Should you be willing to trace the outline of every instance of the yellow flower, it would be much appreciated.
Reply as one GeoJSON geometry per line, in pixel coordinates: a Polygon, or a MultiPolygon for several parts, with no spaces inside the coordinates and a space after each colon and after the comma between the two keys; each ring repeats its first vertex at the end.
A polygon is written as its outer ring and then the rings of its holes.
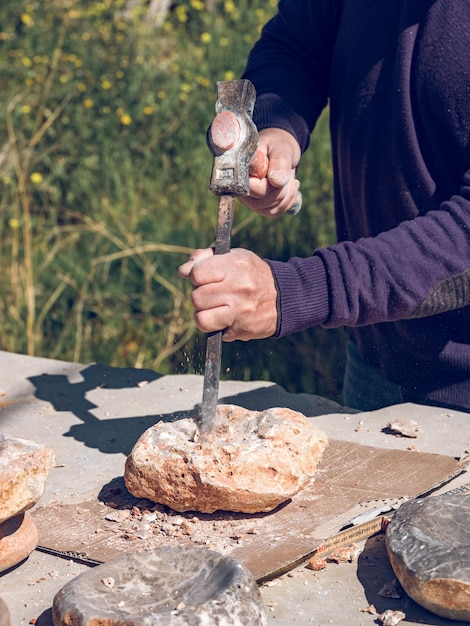
{"type": "Polygon", "coordinates": [[[86,32],[83,32],[81,36],[82,40],[84,41],[88,41],[91,37],[90,33],[86,32]]]}
{"type": "Polygon", "coordinates": [[[188,19],[186,7],[181,5],[178,5],[175,10],[176,16],[179,22],[185,23],[188,19]]]}
{"type": "Polygon", "coordinates": [[[8,223],[9,223],[10,228],[14,229],[15,230],[19,228],[20,224],[19,220],[15,218],[10,218],[8,223]]]}
{"type": "Polygon", "coordinates": [[[127,126],[131,125],[132,121],[132,118],[127,114],[123,114],[120,118],[120,123],[123,125],[127,126]]]}
{"type": "Polygon", "coordinates": [[[202,76],[198,76],[196,79],[197,83],[202,86],[204,87],[208,87],[210,83],[209,79],[206,77],[202,76]]]}
{"type": "Polygon", "coordinates": [[[201,42],[207,44],[211,42],[212,41],[212,37],[210,33],[206,32],[205,32],[201,34],[201,42]]]}
{"type": "Polygon", "coordinates": [[[83,92],[86,91],[87,86],[83,83],[78,83],[77,88],[79,92],[83,92]]]}
{"type": "Polygon", "coordinates": [[[108,114],[111,112],[111,107],[107,106],[104,106],[102,109],[103,113],[108,114]]]}
{"type": "Polygon", "coordinates": [[[160,90],[157,92],[157,96],[160,100],[164,100],[165,99],[167,94],[166,93],[164,90],[160,90]]]}
{"type": "Polygon", "coordinates": [[[205,3],[200,0],[191,0],[190,4],[192,5],[190,6],[196,10],[200,10],[200,11],[205,9],[205,3]]]}
{"type": "Polygon", "coordinates": [[[93,107],[94,103],[95,102],[91,99],[89,98],[85,100],[84,103],[85,108],[89,109],[93,107]]]}
{"type": "Polygon", "coordinates": [[[233,1],[234,0],[226,0],[224,6],[225,6],[225,10],[229,15],[231,14],[233,15],[236,11],[236,7],[233,1]]]}
{"type": "Polygon", "coordinates": [[[21,59],[22,65],[26,67],[30,67],[32,64],[32,60],[27,57],[22,57],[21,59]]]}
{"type": "Polygon", "coordinates": [[[22,23],[26,25],[30,25],[32,22],[32,18],[29,14],[25,13],[23,13],[20,18],[22,23]]]}
{"type": "Polygon", "coordinates": [[[226,71],[224,77],[226,81],[229,81],[234,80],[235,76],[235,74],[233,71],[229,70],[230,71],[226,71]]]}
{"type": "Polygon", "coordinates": [[[186,83],[181,83],[180,88],[180,90],[184,93],[190,93],[190,92],[192,88],[190,84],[186,83]]]}
{"type": "Polygon", "coordinates": [[[154,108],[151,106],[145,106],[143,110],[145,115],[150,115],[154,112],[154,108]]]}
{"type": "Polygon", "coordinates": [[[228,37],[221,37],[219,41],[219,45],[222,47],[227,47],[229,44],[230,43],[228,37]]]}
{"type": "Polygon", "coordinates": [[[121,70],[117,70],[115,74],[116,78],[118,79],[122,79],[124,76],[124,72],[121,70]]]}
{"type": "Polygon", "coordinates": [[[105,79],[103,79],[101,83],[102,88],[105,90],[109,90],[112,86],[111,82],[109,80],[105,79]]]}
{"type": "Polygon", "coordinates": [[[30,178],[31,182],[38,185],[42,183],[43,181],[43,177],[41,173],[37,172],[33,172],[32,174],[31,172],[30,178]]]}
{"type": "Polygon", "coordinates": [[[21,112],[24,114],[29,114],[31,111],[31,106],[29,105],[23,105],[21,108],[21,112]]]}

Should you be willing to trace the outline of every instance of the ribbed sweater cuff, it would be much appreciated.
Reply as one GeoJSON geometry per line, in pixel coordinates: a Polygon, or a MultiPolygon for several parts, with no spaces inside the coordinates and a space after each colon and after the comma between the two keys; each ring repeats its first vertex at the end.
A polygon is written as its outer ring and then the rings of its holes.
{"type": "Polygon", "coordinates": [[[323,262],[320,257],[314,255],[306,259],[294,257],[287,262],[267,260],[272,270],[278,292],[278,326],[275,336],[280,337],[303,330],[314,325],[322,324],[328,319],[329,311],[328,283],[326,270],[323,262]]]}

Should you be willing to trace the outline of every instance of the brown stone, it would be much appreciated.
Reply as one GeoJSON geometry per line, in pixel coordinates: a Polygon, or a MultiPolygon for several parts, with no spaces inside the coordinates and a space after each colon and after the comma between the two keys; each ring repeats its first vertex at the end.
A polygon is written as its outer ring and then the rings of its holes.
{"type": "Polygon", "coordinates": [[[0,573],[15,566],[29,556],[38,545],[38,532],[34,521],[29,513],[22,513],[0,524],[0,573]]]}
{"type": "Polygon", "coordinates": [[[0,598],[0,626],[10,626],[11,622],[10,623],[10,618],[8,608],[4,601],[0,598]]]}
{"type": "Polygon", "coordinates": [[[218,405],[214,429],[205,438],[200,438],[196,422],[189,418],[171,422],[159,422],[145,432],[137,442],[126,462],[125,481],[130,492],[138,498],[147,498],[181,512],[190,510],[211,513],[217,510],[238,511],[248,513],[271,511],[307,486],[313,478],[318,463],[328,444],[327,436],[313,425],[304,415],[286,408],[273,408],[260,412],[252,411],[233,405],[218,405]]]}
{"type": "Polygon", "coordinates": [[[5,521],[27,510],[36,504],[43,495],[47,479],[53,464],[53,450],[46,446],[24,439],[14,437],[4,434],[0,434],[0,524],[5,521]]]}

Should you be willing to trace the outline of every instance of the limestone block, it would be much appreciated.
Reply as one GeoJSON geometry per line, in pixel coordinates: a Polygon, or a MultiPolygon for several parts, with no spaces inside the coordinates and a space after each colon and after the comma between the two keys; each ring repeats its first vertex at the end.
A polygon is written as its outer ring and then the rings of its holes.
{"type": "Polygon", "coordinates": [[[38,532],[34,521],[29,513],[22,513],[0,524],[0,573],[16,565],[25,559],[34,551],[38,544],[38,532]]]}
{"type": "Polygon", "coordinates": [[[166,546],[138,552],[122,554],[101,565],[88,570],[65,585],[56,595],[53,602],[53,626],[96,626],[100,624],[108,626],[148,626],[152,624],[163,626],[266,626],[267,622],[265,611],[257,585],[249,572],[237,559],[200,547],[166,546]]]}
{"type": "Polygon", "coordinates": [[[191,510],[209,513],[219,510],[236,511],[250,513],[271,511],[307,486],[313,478],[319,461],[328,445],[327,435],[317,428],[302,414],[286,408],[273,408],[259,412],[232,405],[218,405],[214,429],[201,439],[195,420],[188,418],[169,423],[161,421],[146,431],[137,442],[126,462],[125,477],[126,486],[133,495],[166,505],[180,512],[191,510]]]}
{"type": "Polygon", "coordinates": [[[5,434],[0,434],[0,524],[5,521],[27,510],[36,504],[43,495],[47,479],[53,464],[53,451],[49,447],[25,439],[13,437],[5,434]]]}

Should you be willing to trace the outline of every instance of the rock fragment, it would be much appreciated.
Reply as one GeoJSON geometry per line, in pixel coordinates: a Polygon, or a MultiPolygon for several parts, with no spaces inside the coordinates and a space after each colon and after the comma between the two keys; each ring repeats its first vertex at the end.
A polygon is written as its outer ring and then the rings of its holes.
{"type": "Polygon", "coordinates": [[[327,436],[310,422],[304,415],[286,408],[273,408],[259,412],[232,405],[218,405],[214,429],[201,440],[195,419],[184,419],[170,423],[161,421],[146,431],[137,442],[126,462],[125,477],[126,486],[133,495],[166,505],[179,512],[194,511],[209,513],[221,510],[251,513],[270,511],[289,499],[310,483],[328,443],[327,436]]]}
{"type": "Polygon", "coordinates": [[[406,614],[401,611],[396,611],[388,609],[378,616],[378,620],[385,626],[396,626],[398,623],[406,618],[406,614]]]}
{"type": "Polygon", "coordinates": [[[422,435],[422,427],[416,421],[411,419],[407,420],[395,419],[397,420],[392,421],[387,424],[387,429],[396,435],[411,438],[416,438],[422,435]]]}

